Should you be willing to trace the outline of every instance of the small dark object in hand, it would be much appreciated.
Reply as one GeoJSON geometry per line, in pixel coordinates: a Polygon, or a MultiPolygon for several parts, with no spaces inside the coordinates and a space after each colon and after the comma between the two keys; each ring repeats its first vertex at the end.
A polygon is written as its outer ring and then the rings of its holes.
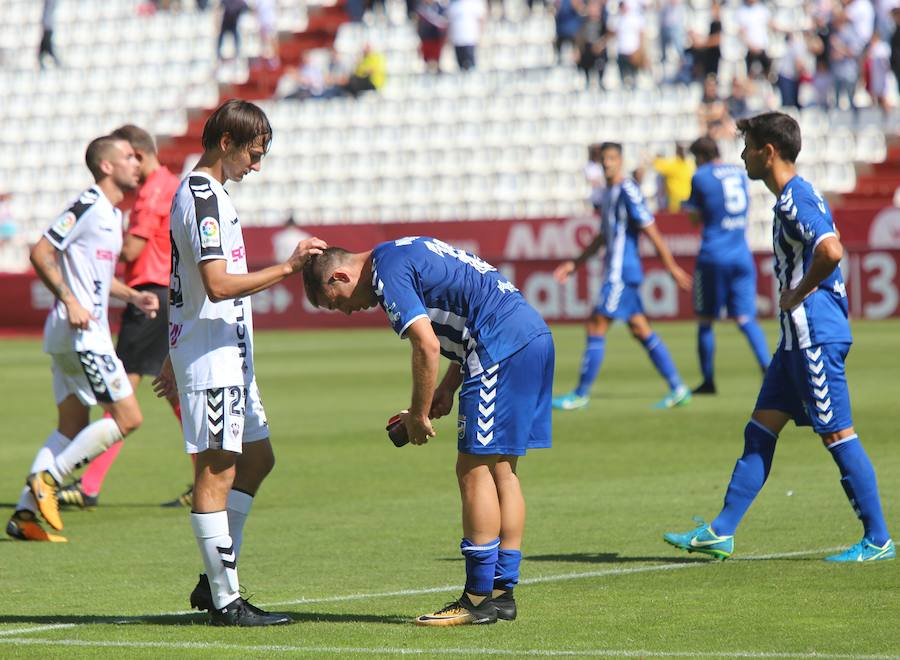
{"type": "Polygon", "coordinates": [[[385,428],[390,439],[396,447],[401,447],[408,444],[409,440],[406,427],[402,418],[402,413],[399,413],[390,418],[385,428]]]}

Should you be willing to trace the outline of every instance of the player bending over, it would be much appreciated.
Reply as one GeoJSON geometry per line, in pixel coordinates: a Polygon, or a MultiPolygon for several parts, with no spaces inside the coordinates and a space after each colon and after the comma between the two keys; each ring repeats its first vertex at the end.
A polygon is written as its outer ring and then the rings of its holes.
{"type": "Polygon", "coordinates": [[[775,273],[779,281],[782,338],[768,368],[751,418],[744,430],[744,453],[736,463],[725,497],[723,509],[712,522],[685,533],[666,533],[663,540],[679,548],[724,559],[733,554],[735,530],[768,477],[779,433],[792,418],[797,426],[812,426],[830,452],[839,469],[842,487],[865,528],[862,540],[847,550],[825,559],[836,562],[856,562],[894,559],[896,552],[883,517],[874,469],[853,427],[844,363],[852,342],[845,288],[839,265],[843,251],[827,202],[810,183],[796,175],[795,162],[801,148],[800,127],[792,117],[778,112],[770,112],[737,122],[746,143],[742,155],[749,178],[763,181],[777,199],[774,212],[775,273]]]}
{"type": "Polygon", "coordinates": [[[337,247],[311,258],[304,269],[304,285],[311,304],[349,314],[381,304],[396,334],[411,341],[413,381],[410,409],[403,419],[409,439],[414,444],[423,444],[435,435],[430,419],[446,416],[452,409],[454,392],[459,389],[457,476],[462,500],[463,538],[460,546],[467,567],[464,593],[453,603],[415,619],[418,625],[441,626],[494,623],[498,619],[513,620],[517,613],[513,590],[518,581],[526,506],[516,472],[518,459],[529,449],[551,446],[551,401],[554,349],[549,328],[513,285],[483,260],[434,238],[410,237],[380,244],[369,252],[349,253],[337,247]],[[454,362],[438,384],[440,354],[454,362]]]}

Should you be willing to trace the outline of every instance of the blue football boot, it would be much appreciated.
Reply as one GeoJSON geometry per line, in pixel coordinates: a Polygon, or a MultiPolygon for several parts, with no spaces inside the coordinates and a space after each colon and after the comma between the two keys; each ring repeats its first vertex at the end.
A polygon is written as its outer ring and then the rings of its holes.
{"type": "Polygon", "coordinates": [[[835,562],[862,562],[892,560],[896,557],[895,543],[890,539],[882,546],[879,547],[867,538],[863,537],[861,541],[842,552],[825,558],[826,561],[835,562]]]}
{"type": "Polygon", "coordinates": [[[715,534],[710,525],[698,519],[694,519],[701,524],[692,531],[684,533],[668,533],[663,536],[664,541],[678,548],[686,550],[690,553],[695,552],[709,555],[721,560],[731,557],[734,547],[734,536],[719,536],[715,534]]]}

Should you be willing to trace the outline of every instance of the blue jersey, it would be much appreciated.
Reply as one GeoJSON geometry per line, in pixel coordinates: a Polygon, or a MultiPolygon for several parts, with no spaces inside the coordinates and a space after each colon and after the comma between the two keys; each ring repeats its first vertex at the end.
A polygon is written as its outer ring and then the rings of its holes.
{"type": "Polygon", "coordinates": [[[697,262],[719,265],[735,265],[745,263],[752,259],[746,237],[749,191],[748,181],[743,168],[735,165],[716,163],[706,163],[698,168],[692,178],[691,195],[682,207],[699,212],[702,223],[702,240],[697,262]]]}
{"type": "MultiPolygon", "coordinates": [[[[787,184],[774,208],[773,238],[775,259],[775,272],[779,285],[779,292],[795,288],[811,265],[815,248],[826,238],[837,234],[828,204],[811,184],[798,176],[794,176],[787,184]]],[[[817,289],[800,304],[788,312],[781,311],[782,344],[785,350],[802,349],[825,343],[850,343],[852,339],[849,326],[846,292],[840,268],[836,267],[833,272],[820,282],[817,289]]]]}
{"type": "Polygon", "coordinates": [[[426,237],[407,237],[378,245],[373,252],[373,284],[377,298],[387,314],[393,329],[404,339],[407,327],[420,318],[429,318],[444,356],[463,365],[469,376],[475,376],[515,353],[536,337],[551,332],[536,310],[528,304],[517,288],[488,263],[477,257],[437,239],[426,237]]]}
{"type": "Polygon", "coordinates": [[[600,230],[604,238],[606,248],[603,263],[603,283],[623,283],[636,286],[642,282],[643,274],[638,248],[638,240],[641,230],[654,222],[654,218],[647,208],[637,185],[633,180],[627,179],[620,183],[609,186],[604,190],[600,208],[601,224],[600,230]]]}

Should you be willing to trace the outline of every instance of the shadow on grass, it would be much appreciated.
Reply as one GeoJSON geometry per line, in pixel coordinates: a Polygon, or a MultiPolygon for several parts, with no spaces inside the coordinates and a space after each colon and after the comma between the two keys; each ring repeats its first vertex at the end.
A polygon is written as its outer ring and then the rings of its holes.
{"type": "MultiPolygon", "coordinates": [[[[63,624],[86,625],[152,625],[175,626],[208,625],[208,615],[204,613],[177,614],[136,616],[88,615],[0,615],[0,624],[58,625],[63,624]]],[[[286,613],[297,623],[313,623],[317,622],[332,623],[371,623],[392,625],[407,624],[415,617],[411,615],[382,615],[349,613],[343,614],[316,612],[300,612],[274,608],[280,612],[286,613]]]]}
{"type": "MultiPolygon", "coordinates": [[[[116,509],[149,508],[165,510],[186,511],[187,507],[165,507],[158,503],[105,503],[96,507],[81,508],[74,506],[61,506],[60,510],[62,514],[76,514],[82,512],[93,512],[98,509],[116,509]]],[[[0,502],[0,509],[9,509],[12,513],[15,509],[18,503],[13,502],[0,502]]]]}

